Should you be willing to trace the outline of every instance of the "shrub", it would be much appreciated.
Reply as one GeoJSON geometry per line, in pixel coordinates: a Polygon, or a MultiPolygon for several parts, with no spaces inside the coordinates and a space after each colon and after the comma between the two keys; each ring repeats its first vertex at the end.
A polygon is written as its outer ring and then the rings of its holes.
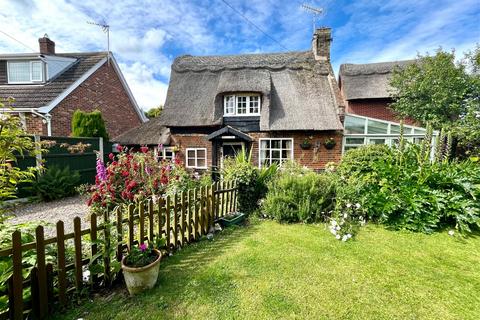
{"type": "Polygon", "coordinates": [[[360,203],[368,218],[395,228],[429,233],[435,230],[445,227],[455,227],[461,232],[470,232],[473,225],[480,226],[480,165],[471,161],[439,161],[433,162],[425,161],[424,146],[409,144],[402,150],[392,148],[382,154],[377,153],[366,162],[363,156],[371,151],[361,150],[349,153],[346,164],[342,162],[338,168],[341,174],[338,198],[339,202],[348,203],[360,203]],[[355,165],[353,154],[359,156],[359,165],[355,165]]]}
{"type": "Polygon", "coordinates": [[[68,166],[63,168],[56,166],[51,166],[34,181],[31,188],[35,194],[45,201],[50,201],[67,197],[76,194],[76,188],[80,183],[80,174],[76,171],[71,171],[68,166]]]}
{"type": "Polygon", "coordinates": [[[80,110],[76,110],[73,115],[72,120],[72,137],[102,137],[108,141],[108,135],[103,118],[100,111],[96,110],[90,113],[84,112],[80,110]]]}
{"type": "Polygon", "coordinates": [[[394,152],[391,148],[386,145],[368,145],[363,147],[350,150],[344,155],[342,159],[340,164],[337,169],[340,175],[348,176],[354,173],[367,173],[373,171],[372,165],[379,161],[391,161],[394,156],[394,152]]]}
{"type": "Polygon", "coordinates": [[[268,216],[272,217],[281,222],[310,222],[325,221],[333,208],[335,193],[335,176],[328,174],[318,174],[310,170],[291,164],[281,170],[277,178],[272,181],[269,188],[262,206],[263,212],[268,216]]]}
{"type": "Polygon", "coordinates": [[[222,170],[223,179],[230,181],[236,181],[238,188],[238,196],[237,198],[239,210],[245,213],[250,214],[256,211],[259,207],[259,202],[265,195],[267,191],[267,184],[274,176],[277,170],[277,166],[273,165],[267,168],[259,169],[252,164],[251,157],[251,149],[248,156],[245,149],[243,149],[233,158],[228,158],[224,160],[224,166],[222,170]]]}

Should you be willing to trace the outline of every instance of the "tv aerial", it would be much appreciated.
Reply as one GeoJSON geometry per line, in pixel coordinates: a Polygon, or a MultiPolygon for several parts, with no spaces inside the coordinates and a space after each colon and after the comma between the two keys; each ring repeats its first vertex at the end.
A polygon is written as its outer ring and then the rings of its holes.
{"type": "Polygon", "coordinates": [[[321,16],[324,14],[324,9],[322,8],[316,8],[311,6],[304,3],[304,4],[301,5],[302,9],[312,14],[313,26],[313,32],[315,32],[316,28],[316,22],[319,18],[321,16]]]}
{"type": "Polygon", "coordinates": [[[110,48],[109,33],[110,27],[103,19],[103,22],[101,23],[91,21],[87,21],[88,24],[94,25],[100,27],[105,34],[106,32],[107,38],[107,61],[108,67],[110,64],[110,48]]]}

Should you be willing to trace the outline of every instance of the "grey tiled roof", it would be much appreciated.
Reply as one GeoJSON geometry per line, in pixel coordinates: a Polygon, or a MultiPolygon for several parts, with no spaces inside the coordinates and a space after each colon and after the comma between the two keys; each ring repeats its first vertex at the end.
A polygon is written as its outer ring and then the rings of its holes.
{"type": "Polygon", "coordinates": [[[23,85],[4,85],[0,86],[0,98],[14,97],[15,101],[13,107],[24,108],[37,108],[45,106],[53,100],[80,78],[90,69],[104,58],[106,57],[107,53],[105,52],[93,52],[89,53],[69,53],[57,54],[57,56],[76,58],[78,60],[65,71],[57,77],[42,85],[31,85],[27,84],[23,85]]]}

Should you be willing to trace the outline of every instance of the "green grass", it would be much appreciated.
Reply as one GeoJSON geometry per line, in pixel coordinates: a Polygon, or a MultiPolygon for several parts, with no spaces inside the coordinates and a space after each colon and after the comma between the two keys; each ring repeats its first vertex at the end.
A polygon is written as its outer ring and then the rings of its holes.
{"type": "Polygon", "coordinates": [[[91,301],[65,313],[54,315],[60,319],[177,319],[480,319],[480,237],[461,239],[442,233],[430,235],[390,231],[371,225],[362,229],[356,240],[345,243],[336,240],[323,225],[283,225],[270,221],[254,223],[247,227],[224,231],[212,241],[205,241],[189,246],[162,262],[158,283],[154,289],[134,298],[128,297],[125,290],[119,290],[109,295],[95,296],[91,301]]]}

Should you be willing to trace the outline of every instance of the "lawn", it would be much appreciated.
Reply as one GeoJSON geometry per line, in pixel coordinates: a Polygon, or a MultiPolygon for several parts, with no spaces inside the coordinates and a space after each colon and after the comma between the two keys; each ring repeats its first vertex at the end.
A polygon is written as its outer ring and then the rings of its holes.
{"type": "Polygon", "coordinates": [[[356,240],[344,243],[337,241],[323,225],[284,225],[271,221],[256,222],[247,227],[225,230],[212,241],[203,241],[185,248],[163,262],[157,288],[133,298],[128,297],[125,290],[118,290],[108,295],[97,296],[78,307],[55,317],[61,319],[303,319],[480,319],[480,236],[462,239],[443,233],[430,235],[391,231],[371,225],[362,229],[356,240]]]}

